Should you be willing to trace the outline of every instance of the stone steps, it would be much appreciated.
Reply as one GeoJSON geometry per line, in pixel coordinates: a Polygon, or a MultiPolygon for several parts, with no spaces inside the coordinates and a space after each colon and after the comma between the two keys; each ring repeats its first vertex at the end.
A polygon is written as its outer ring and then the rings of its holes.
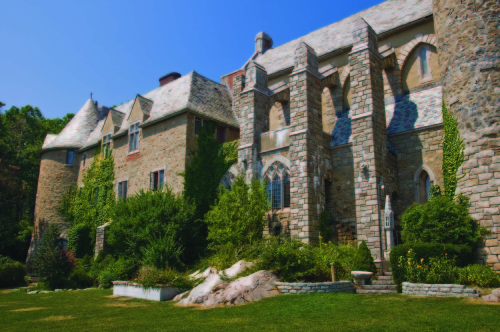
{"type": "Polygon", "coordinates": [[[395,290],[397,289],[396,285],[392,284],[386,285],[375,285],[371,284],[373,285],[363,285],[362,288],[364,290],[395,290]]]}
{"type": "Polygon", "coordinates": [[[361,290],[356,290],[356,293],[359,294],[388,294],[397,293],[397,290],[375,290],[359,289],[361,290]]]}
{"type": "Polygon", "coordinates": [[[390,279],[380,279],[380,276],[378,280],[373,280],[371,281],[371,285],[393,285],[393,281],[390,279]]]}

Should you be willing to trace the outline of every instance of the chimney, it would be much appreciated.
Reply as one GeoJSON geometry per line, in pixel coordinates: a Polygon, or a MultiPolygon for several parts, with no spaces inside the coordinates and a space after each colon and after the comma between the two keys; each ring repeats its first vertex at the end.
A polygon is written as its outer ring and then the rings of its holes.
{"type": "Polygon", "coordinates": [[[160,86],[162,86],[171,82],[181,77],[182,76],[178,73],[176,72],[172,72],[163,76],[159,79],[160,86]]]}
{"type": "Polygon", "coordinates": [[[266,33],[265,32],[261,32],[256,35],[255,40],[255,52],[259,54],[261,54],[265,53],[268,49],[272,48],[273,42],[272,38],[266,33]]]}

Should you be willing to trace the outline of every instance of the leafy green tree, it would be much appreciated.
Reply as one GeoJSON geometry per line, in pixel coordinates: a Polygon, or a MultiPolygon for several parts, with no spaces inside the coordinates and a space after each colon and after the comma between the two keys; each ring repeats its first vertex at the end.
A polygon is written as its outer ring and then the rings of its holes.
{"type": "Polygon", "coordinates": [[[455,200],[447,196],[437,196],[430,199],[427,203],[420,205],[415,203],[408,208],[403,214],[401,223],[402,229],[401,235],[404,243],[437,243],[464,244],[474,247],[480,242],[481,236],[485,231],[469,214],[468,208],[469,204],[469,200],[466,196],[458,195],[455,200]]]}
{"type": "Polygon", "coordinates": [[[235,180],[231,190],[221,190],[217,202],[207,214],[205,220],[208,225],[208,237],[212,247],[224,245],[229,243],[234,245],[245,244],[249,244],[261,238],[265,223],[264,215],[269,208],[265,189],[258,180],[253,180],[250,187],[245,183],[243,175],[239,175],[235,180]]]}
{"type": "Polygon", "coordinates": [[[238,146],[238,141],[229,142],[223,144],[217,141],[214,134],[216,130],[216,124],[210,121],[206,121],[203,126],[199,129],[197,141],[197,149],[192,152],[191,162],[187,164],[185,170],[182,174],[184,178],[184,192],[187,197],[193,199],[196,206],[196,217],[202,220],[217,198],[217,190],[222,179],[232,165],[237,162],[238,156],[237,152],[238,146]]]}
{"type": "Polygon", "coordinates": [[[377,268],[375,264],[370,250],[367,245],[365,241],[362,241],[358,248],[353,264],[353,271],[366,271],[370,272],[377,273],[377,268]]]}
{"type": "MultiPolygon", "coordinates": [[[[40,157],[39,152],[47,134],[58,134],[72,118],[74,114],[67,114],[63,119],[46,119],[38,108],[28,105],[21,108],[13,107],[4,112],[0,112],[0,255],[5,255],[20,261],[25,261],[31,236],[40,164],[40,157]]],[[[1,102],[0,108],[5,105],[1,102]]]]}
{"type": "Polygon", "coordinates": [[[50,224],[47,230],[43,235],[42,239],[33,260],[33,266],[36,274],[45,279],[51,289],[63,287],[72,269],[73,265],[71,261],[71,256],[68,256],[68,252],[64,248],[60,230],[57,224],[50,224]]]}
{"type": "Polygon", "coordinates": [[[112,212],[112,222],[107,232],[107,242],[114,253],[158,268],[173,267],[180,267],[181,263],[193,263],[202,253],[205,248],[199,245],[203,242],[199,231],[202,221],[195,219],[195,208],[191,200],[185,198],[181,195],[175,195],[169,187],[159,191],[141,191],[125,200],[118,200],[112,212]]]}

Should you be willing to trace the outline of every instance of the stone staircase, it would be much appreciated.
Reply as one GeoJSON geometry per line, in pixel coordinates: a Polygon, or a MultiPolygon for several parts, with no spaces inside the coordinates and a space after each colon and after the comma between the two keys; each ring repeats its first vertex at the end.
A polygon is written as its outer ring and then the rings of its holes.
{"type": "Polygon", "coordinates": [[[392,277],[392,273],[389,268],[389,272],[384,272],[384,276],[379,276],[377,280],[372,280],[370,285],[362,285],[361,288],[356,290],[356,293],[361,294],[380,294],[397,293],[397,286],[393,282],[392,277]]]}

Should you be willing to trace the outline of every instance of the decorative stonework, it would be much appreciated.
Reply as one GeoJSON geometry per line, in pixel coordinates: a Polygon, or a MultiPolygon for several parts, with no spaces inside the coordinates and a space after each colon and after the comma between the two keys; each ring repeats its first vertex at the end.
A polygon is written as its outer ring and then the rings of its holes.
{"type": "Polygon", "coordinates": [[[332,282],[310,283],[296,283],[280,282],[276,282],[275,284],[281,294],[295,294],[318,293],[325,293],[342,292],[355,293],[355,287],[354,283],[350,282],[332,282]]]}
{"type": "Polygon", "coordinates": [[[471,288],[467,288],[463,285],[449,284],[423,284],[415,283],[403,282],[403,294],[412,295],[428,296],[455,297],[478,297],[480,296],[475,289],[471,288]]]}

